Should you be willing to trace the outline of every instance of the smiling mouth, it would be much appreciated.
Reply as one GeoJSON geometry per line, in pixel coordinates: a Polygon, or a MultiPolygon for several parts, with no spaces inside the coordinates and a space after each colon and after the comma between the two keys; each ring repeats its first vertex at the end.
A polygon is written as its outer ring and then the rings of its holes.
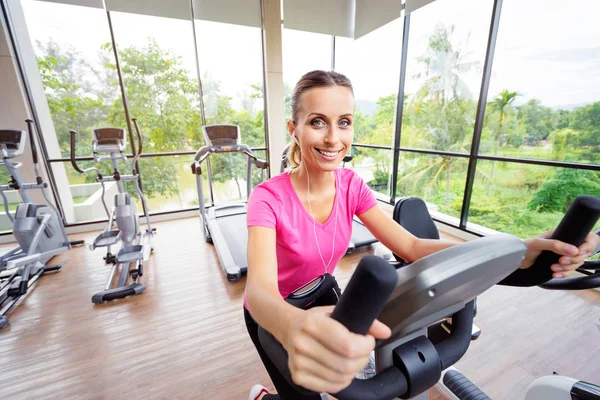
{"type": "Polygon", "coordinates": [[[321,154],[328,157],[334,157],[338,155],[342,150],[334,151],[327,151],[316,148],[317,151],[321,154]]]}

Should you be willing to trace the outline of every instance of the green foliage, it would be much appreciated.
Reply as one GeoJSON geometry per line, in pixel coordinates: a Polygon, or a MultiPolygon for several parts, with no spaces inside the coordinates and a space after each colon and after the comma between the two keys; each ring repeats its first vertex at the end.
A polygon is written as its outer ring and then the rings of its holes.
{"type": "Polygon", "coordinates": [[[527,128],[526,136],[528,145],[535,145],[537,141],[547,139],[549,134],[555,129],[560,119],[556,112],[549,108],[541,105],[539,100],[531,99],[524,105],[517,107],[519,119],[524,123],[527,128]]]}
{"type": "Polygon", "coordinates": [[[390,176],[389,172],[380,169],[376,169],[373,174],[373,179],[368,182],[368,186],[374,190],[381,193],[385,193],[387,190],[390,176]]]}
{"type": "MultiPolygon", "coordinates": [[[[139,47],[129,47],[118,49],[131,118],[137,117],[144,140],[144,153],[170,152],[188,149],[193,150],[204,144],[197,82],[184,67],[182,58],[159,46],[153,38],[149,38],[145,46],[139,47]]],[[[113,126],[128,127],[128,122],[125,118],[111,44],[103,45],[99,54],[101,70],[95,70],[77,51],[62,48],[51,40],[45,45],[38,44],[43,55],[38,58],[38,64],[62,154],[65,158],[70,155],[69,130],[73,129],[79,132],[77,155],[90,155],[91,129],[101,126],[113,126]]],[[[240,126],[244,143],[250,146],[264,146],[264,115],[262,111],[254,113],[254,105],[262,96],[262,84],[249,85],[241,94],[245,109],[237,112],[231,105],[232,98],[219,94],[220,83],[206,73],[203,80],[204,99],[214,99],[214,113],[210,114],[207,105],[207,124],[236,124],[240,126]]],[[[169,156],[140,159],[144,193],[149,198],[160,196],[166,197],[179,195],[178,166],[169,156]]],[[[213,179],[223,182],[245,175],[245,161],[236,157],[224,158],[213,161],[213,179]]],[[[105,174],[113,173],[110,164],[95,165],[105,174]]],[[[131,163],[119,163],[123,173],[131,172],[131,163]]],[[[126,185],[127,191],[137,198],[137,192],[132,185],[126,185]]],[[[96,178],[88,174],[85,181],[92,182],[96,178]]],[[[91,166],[91,162],[83,162],[81,166],[91,166]]]]}
{"type": "Polygon", "coordinates": [[[554,159],[563,161],[570,153],[574,152],[581,142],[580,132],[569,128],[564,128],[553,132],[549,135],[552,145],[552,155],[554,159]]]}
{"type": "Polygon", "coordinates": [[[528,209],[537,212],[559,212],[564,213],[576,197],[580,195],[585,195],[600,196],[600,179],[594,172],[587,170],[563,169],[559,169],[552,177],[548,179],[534,195],[528,205],[528,209]]]}
{"type": "MultiPolygon", "coordinates": [[[[554,171],[550,168],[497,162],[479,162],[468,221],[526,238],[554,227],[573,198],[579,194],[600,195],[600,181],[594,172],[566,170],[554,171]]],[[[465,73],[478,67],[477,63],[468,62],[464,49],[468,48],[457,40],[453,26],[437,25],[430,35],[427,48],[417,60],[423,72],[414,76],[422,84],[414,94],[405,94],[404,115],[402,123],[402,147],[469,153],[477,104],[464,81],[465,73]]],[[[131,116],[138,118],[144,137],[144,153],[164,152],[196,149],[204,144],[197,80],[184,68],[182,60],[150,39],[144,46],[120,48],[119,53],[131,116]]],[[[508,87],[486,105],[480,152],[517,157],[600,163],[600,102],[571,110],[552,110],[534,99],[515,107],[519,94],[508,87]],[[549,138],[551,147],[543,142],[549,138]]],[[[69,129],[80,132],[78,155],[88,155],[92,127],[106,125],[127,126],[110,44],[99,51],[100,68],[73,50],[50,42],[42,46],[38,64],[63,156],[68,156],[69,129]]],[[[440,211],[453,216],[461,215],[467,163],[465,158],[401,153],[397,187],[398,194],[419,196],[439,207],[440,211]]],[[[264,113],[262,109],[263,86],[259,83],[240,88],[235,99],[221,93],[221,83],[206,71],[202,78],[203,106],[207,124],[235,124],[240,126],[243,143],[251,147],[264,147],[264,113]],[[241,104],[243,109],[237,111],[232,104],[241,104]]],[[[374,115],[366,115],[356,111],[354,119],[355,142],[392,146],[395,127],[397,94],[379,97],[374,115]]],[[[179,195],[178,175],[182,165],[169,156],[140,159],[145,194],[150,197],[179,195]]],[[[389,150],[353,148],[353,166],[369,167],[374,176],[368,184],[377,191],[386,192],[389,186],[391,159],[389,150]]],[[[236,181],[240,197],[245,190],[246,163],[243,156],[222,155],[210,158],[214,184],[236,181]]],[[[292,88],[284,87],[286,115],[289,120],[292,88]]],[[[110,174],[110,166],[102,165],[102,171],[110,174]]],[[[132,168],[129,163],[121,165],[125,172],[132,168]]],[[[253,182],[258,184],[259,178],[255,171],[253,182]]]]}

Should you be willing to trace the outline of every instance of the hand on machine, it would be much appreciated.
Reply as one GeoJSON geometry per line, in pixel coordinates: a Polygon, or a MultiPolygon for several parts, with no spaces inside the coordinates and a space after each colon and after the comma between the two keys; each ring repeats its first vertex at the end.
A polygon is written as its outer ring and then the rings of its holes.
{"type": "Polygon", "coordinates": [[[76,145],[77,135],[76,131],[70,131],[71,139],[71,162],[75,170],[83,174],[90,172],[96,172],[96,181],[100,183],[102,188],[102,201],[109,220],[106,229],[89,244],[91,250],[101,247],[107,247],[105,261],[112,264],[112,269],[104,290],[93,295],[92,300],[93,304],[100,304],[109,301],[143,293],[145,288],[140,279],[144,274],[143,261],[147,260],[152,249],[152,237],[154,232],[151,226],[146,201],[140,186],[140,176],[137,166],[137,162],[142,152],[142,137],[136,119],[132,118],[138,138],[138,151],[133,150],[134,157],[131,163],[132,172],[129,176],[120,172],[117,161],[127,161],[124,151],[126,144],[126,131],[122,128],[100,128],[93,131],[92,149],[94,161],[98,163],[110,160],[113,170],[112,176],[104,176],[98,168],[93,167],[83,170],[78,167],[76,157],[76,145]],[[138,214],[131,196],[125,191],[124,182],[133,182],[138,195],[142,202],[146,221],[146,229],[141,229],[138,214]],[[114,197],[113,208],[109,211],[104,198],[106,182],[115,182],[118,190],[114,197]],[[117,273],[117,280],[113,282],[117,273]],[[131,277],[131,284],[127,283],[131,277]]]}
{"type": "Polygon", "coordinates": [[[38,169],[38,160],[33,131],[33,120],[26,120],[34,170],[37,183],[24,183],[19,173],[22,163],[13,160],[23,154],[27,140],[27,134],[20,130],[0,130],[0,165],[6,168],[10,177],[10,182],[0,186],[0,194],[3,198],[5,214],[13,226],[13,235],[19,245],[0,257],[0,329],[9,325],[7,313],[39,278],[47,272],[61,270],[61,265],[47,265],[48,261],[56,255],[70,249],[72,245],[81,244],[81,241],[69,241],[59,212],[46,193],[47,183],[44,182],[38,169]],[[6,192],[16,192],[22,199],[13,216],[9,208],[9,199],[6,192]],[[33,190],[40,190],[47,204],[37,204],[33,202],[29,192],[33,190]]]}
{"type": "MultiPolygon", "coordinates": [[[[451,387],[458,399],[489,399],[485,395],[457,371],[446,373],[466,352],[470,344],[474,299],[495,284],[515,286],[532,286],[552,283],[553,272],[550,267],[556,264],[561,256],[548,250],[542,252],[528,269],[519,269],[529,249],[524,241],[509,234],[498,234],[462,243],[431,255],[397,269],[381,258],[368,256],[361,261],[331,315],[345,327],[346,335],[353,334],[362,336],[374,345],[377,370],[377,374],[369,379],[353,379],[351,373],[339,380],[345,368],[352,368],[348,363],[332,366],[330,372],[323,366],[320,375],[325,382],[299,379],[289,368],[317,368],[297,361],[293,346],[285,342],[288,352],[267,330],[259,330],[260,340],[269,357],[299,394],[297,398],[319,395],[305,387],[329,393],[339,399],[394,399],[398,397],[427,399],[427,390],[439,382],[451,387]],[[433,344],[425,334],[427,327],[447,316],[452,316],[452,332],[443,340],[433,344]],[[375,318],[392,329],[390,334],[376,333],[375,318]]],[[[588,240],[588,234],[600,216],[600,199],[588,196],[582,196],[576,199],[551,237],[562,242],[579,247],[588,240]]],[[[545,381],[530,387],[526,399],[570,399],[571,394],[566,388],[569,384],[553,385],[545,381]]],[[[583,284],[600,286],[600,273],[569,279],[575,289],[583,284]]],[[[600,398],[600,388],[590,384],[578,383],[577,390],[592,399],[600,398]]],[[[321,281],[304,293],[306,305],[316,300],[321,281]]],[[[342,353],[364,347],[358,343],[355,347],[347,342],[341,345],[342,353]]]]}

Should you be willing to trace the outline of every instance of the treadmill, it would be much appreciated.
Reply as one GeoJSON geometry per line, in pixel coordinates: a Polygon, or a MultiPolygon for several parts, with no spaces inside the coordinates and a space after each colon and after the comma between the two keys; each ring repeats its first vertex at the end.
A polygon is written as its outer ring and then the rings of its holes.
{"type": "Polygon", "coordinates": [[[216,153],[241,153],[247,156],[247,194],[249,198],[252,188],[252,164],[261,170],[261,179],[264,179],[264,174],[268,166],[267,162],[256,157],[248,146],[241,144],[240,128],[236,125],[211,125],[203,127],[203,134],[206,145],[202,147],[197,151],[191,167],[192,171],[196,176],[199,206],[199,212],[203,229],[204,240],[213,244],[217,252],[223,270],[229,282],[238,281],[247,271],[247,235],[246,222],[247,202],[230,203],[218,206],[214,205],[209,156],[216,153]],[[206,169],[212,206],[206,207],[204,200],[204,193],[202,181],[203,170],[201,163],[206,160],[206,169]]]}
{"type": "MultiPolygon", "coordinates": [[[[373,244],[377,242],[377,240],[358,218],[354,216],[352,230],[351,239],[347,249],[346,254],[350,254],[354,252],[355,249],[373,244]]],[[[283,173],[288,165],[287,158],[287,154],[291,145],[289,143],[285,148],[281,159],[280,172],[283,173]]],[[[352,160],[352,154],[347,154],[343,160],[343,165],[352,160]]]]}

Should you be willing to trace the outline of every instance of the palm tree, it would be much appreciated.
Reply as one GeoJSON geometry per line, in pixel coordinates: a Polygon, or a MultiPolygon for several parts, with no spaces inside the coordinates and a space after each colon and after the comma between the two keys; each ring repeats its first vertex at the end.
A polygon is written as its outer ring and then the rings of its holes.
{"type": "MultiPolygon", "coordinates": [[[[490,105],[491,112],[497,111],[499,116],[498,129],[496,133],[494,144],[494,155],[497,155],[499,149],[503,126],[506,122],[507,114],[513,111],[512,104],[520,94],[516,92],[511,92],[506,89],[499,93],[490,105]]],[[[492,166],[490,176],[490,180],[493,180],[495,161],[492,161],[492,166]]],[[[488,195],[490,188],[488,184],[488,195]]]]}
{"type": "Polygon", "coordinates": [[[460,48],[456,48],[451,41],[451,37],[454,31],[454,25],[447,28],[439,23],[436,27],[428,42],[428,47],[424,55],[416,59],[421,63],[425,64],[425,72],[416,74],[414,78],[420,78],[424,76],[425,81],[420,89],[417,98],[422,99],[429,97],[442,105],[442,110],[445,111],[448,101],[457,98],[472,98],[471,92],[461,76],[469,71],[479,63],[465,61],[465,56],[460,48]]]}
{"type": "MultiPolygon", "coordinates": [[[[415,75],[415,78],[424,78],[424,82],[408,108],[416,125],[420,125],[415,132],[419,137],[415,144],[419,147],[450,152],[467,152],[465,142],[474,114],[470,100],[472,96],[463,78],[464,74],[476,66],[478,62],[467,62],[461,46],[456,46],[451,42],[455,26],[446,27],[439,23],[428,40],[428,46],[424,54],[417,59],[425,67],[423,72],[415,75]]],[[[398,183],[405,186],[409,181],[413,186],[410,190],[435,187],[445,176],[445,203],[448,208],[450,204],[450,187],[452,167],[465,162],[465,159],[447,156],[423,157],[416,164],[406,167],[405,173],[398,183]]]]}

